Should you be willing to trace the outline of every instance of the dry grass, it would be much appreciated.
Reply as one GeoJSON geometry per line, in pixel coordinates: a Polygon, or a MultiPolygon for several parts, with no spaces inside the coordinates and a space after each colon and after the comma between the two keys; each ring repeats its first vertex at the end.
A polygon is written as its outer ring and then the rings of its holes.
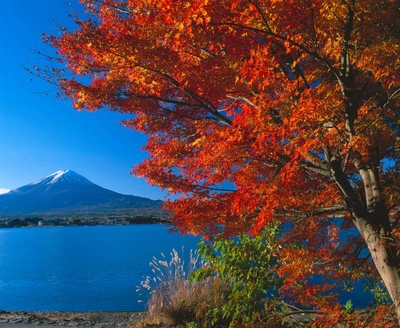
{"type": "Polygon", "coordinates": [[[230,290],[230,285],[223,281],[217,277],[211,277],[202,281],[192,283],[187,279],[175,279],[160,285],[153,291],[149,305],[149,314],[153,321],[158,324],[171,325],[177,325],[194,322],[205,325],[209,322],[207,314],[209,310],[219,307],[226,302],[227,296],[230,290]]]}
{"type": "Polygon", "coordinates": [[[202,266],[207,264],[200,261],[197,253],[191,252],[189,263],[186,265],[174,249],[171,253],[171,260],[168,262],[163,254],[161,260],[154,258],[150,264],[153,268],[154,277],[146,277],[146,280],[141,283],[141,287],[150,291],[150,299],[148,303],[149,313],[147,324],[152,325],[174,326],[183,325],[192,322],[196,322],[198,326],[202,326],[207,327],[211,326],[209,311],[222,306],[226,301],[231,289],[231,285],[217,276],[208,278],[204,280],[196,282],[190,282],[189,278],[190,272],[202,266]]]}

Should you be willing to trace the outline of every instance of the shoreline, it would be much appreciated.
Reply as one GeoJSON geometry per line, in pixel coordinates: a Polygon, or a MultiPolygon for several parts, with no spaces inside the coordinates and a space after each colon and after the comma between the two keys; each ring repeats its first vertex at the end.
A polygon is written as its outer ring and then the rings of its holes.
{"type": "Polygon", "coordinates": [[[154,224],[171,224],[171,219],[163,216],[151,216],[137,215],[135,216],[121,216],[87,217],[83,216],[79,217],[73,217],[57,218],[59,217],[47,218],[36,217],[28,218],[0,218],[0,228],[8,229],[21,228],[41,228],[64,227],[91,226],[110,226],[131,225],[154,224]]]}
{"type": "Polygon", "coordinates": [[[147,316],[147,312],[142,311],[134,312],[59,312],[55,311],[47,312],[6,311],[0,310],[0,328],[3,327],[52,327],[56,326],[61,327],[114,327],[121,328],[132,327],[136,324],[144,321],[147,316]]]}
{"type": "MultiPolygon", "coordinates": [[[[154,322],[146,311],[116,312],[101,311],[95,312],[60,312],[54,311],[42,312],[10,311],[0,310],[0,328],[25,328],[40,327],[44,328],[61,327],[84,327],[107,328],[115,327],[116,328],[165,328],[167,326],[154,322]]],[[[298,312],[285,319],[285,327],[294,327],[300,324],[307,326],[320,314],[314,313],[298,312]]],[[[357,314],[367,322],[373,319],[376,313],[376,308],[365,308],[353,309],[357,314]]],[[[389,319],[393,317],[393,313],[389,311],[385,317],[389,319]]]]}

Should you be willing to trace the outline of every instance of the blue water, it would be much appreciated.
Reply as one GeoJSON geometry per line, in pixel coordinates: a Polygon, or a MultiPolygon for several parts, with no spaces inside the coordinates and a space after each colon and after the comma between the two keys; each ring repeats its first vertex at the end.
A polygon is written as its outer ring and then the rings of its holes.
{"type": "MultiPolygon", "coordinates": [[[[173,248],[181,252],[184,245],[184,258],[188,258],[191,249],[195,249],[198,239],[190,236],[181,236],[176,233],[169,233],[165,225],[132,225],[128,226],[106,226],[84,227],[16,229],[0,229],[0,310],[48,311],[139,311],[145,309],[145,302],[138,304],[138,299],[147,300],[145,295],[139,296],[136,290],[145,276],[152,274],[149,264],[153,257],[161,258],[160,253],[164,253],[170,260],[169,253],[173,248]]],[[[342,304],[351,298],[355,307],[365,307],[372,299],[371,295],[363,293],[362,285],[357,285],[352,293],[343,293],[340,298],[342,304]]]]}
{"type": "Polygon", "coordinates": [[[173,248],[181,252],[183,245],[186,258],[190,249],[194,249],[199,239],[189,236],[181,236],[176,233],[170,234],[164,225],[132,225],[128,226],[108,226],[22,229],[0,229],[0,310],[48,311],[135,311],[144,309],[144,303],[138,303],[137,287],[146,275],[152,274],[149,264],[153,256],[159,258],[162,251],[167,257],[173,248]]]}

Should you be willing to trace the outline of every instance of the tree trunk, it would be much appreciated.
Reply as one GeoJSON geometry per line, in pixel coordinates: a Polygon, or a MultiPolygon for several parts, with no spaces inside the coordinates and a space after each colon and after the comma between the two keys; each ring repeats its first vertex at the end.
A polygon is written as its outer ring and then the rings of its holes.
{"type": "Polygon", "coordinates": [[[400,323],[400,281],[399,268],[400,260],[392,241],[390,239],[392,230],[388,211],[381,192],[381,187],[379,177],[379,172],[371,162],[367,163],[355,159],[354,163],[359,172],[364,185],[365,198],[364,203],[366,208],[364,210],[365,216],[364,220],[355,220],[355,224],[367,245],[375,265],[389,293],[394,304],[399,325],[400,323]]]}
{"type": "Polygon", "coordinates": [[[400,325],[400,277],[398,267],[399,259],[393,246],[388,243],[387,236],[382,235],[383,230],[379,231],[376,230],[363,219],[357,219],[353,221],[360,232],[369,250],[375,265],[386,287],[395,306],[395,309],[399,325],[400,325]]]}
{"type": "Polygon", "coordinates": [[[400,258],[391,238],[391,232],[392,230],[389,215],[384,199],[381,193],[381,188],[378,171],[373,164],[363,162],[355,158],[354,163],[360,175],[364,188],[364,195],[362,196],[356,192],[344,173],[341,169],[340,161],[335,162],[331,162],[331,176],[333,180],[339,188],[350,212],[354,223],[356,227],[359,231],[369,250],[374,263],[383,282],[389,293],[395,307],[395,312],[400,326],[400,274],[399,270],[400,258]]]}

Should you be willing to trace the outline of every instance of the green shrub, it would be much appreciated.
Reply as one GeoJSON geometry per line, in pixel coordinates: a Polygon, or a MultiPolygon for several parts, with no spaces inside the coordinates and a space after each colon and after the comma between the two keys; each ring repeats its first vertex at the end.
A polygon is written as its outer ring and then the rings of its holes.
{"type": "Polygon", "coordinates": [[[232,327],[236,324],[249,324],[260,322],[272,312],[281,310],[282,304],[275,296],[282,283],[273,270],[278,266],[277,248],[277,242],[280,229],[278,224],[268,226],[261,234],[253,237],[244,234],[236,239],[218,239],[211,244],[201,241],[199,245],[199,253],[202,259],[210,264],[193,272],[191,276],[192,280],[197,281],[216,275],[221,278],[232,283],[232,288],[227,301],[220,307],[216,307],[213,311],[215,325],[222,319],[229,320],[232,327]]]}

